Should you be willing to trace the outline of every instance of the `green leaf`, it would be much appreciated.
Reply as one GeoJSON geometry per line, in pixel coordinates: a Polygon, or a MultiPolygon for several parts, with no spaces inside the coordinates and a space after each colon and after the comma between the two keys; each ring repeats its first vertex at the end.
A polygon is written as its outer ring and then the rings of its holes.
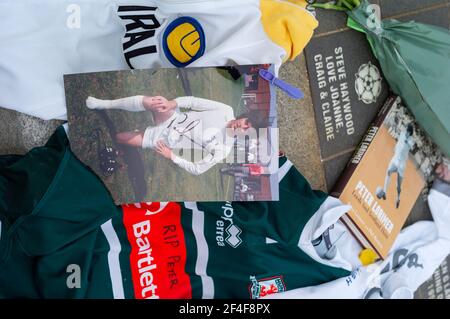
{"type": "Polygon", "coordinates": [[[348,10],[344,7],[343,7],[329,3],[315,3],[311,5],[314,6],[312,7],[318,8],[330,10],[345,11],[347,11],[348,10]]]}

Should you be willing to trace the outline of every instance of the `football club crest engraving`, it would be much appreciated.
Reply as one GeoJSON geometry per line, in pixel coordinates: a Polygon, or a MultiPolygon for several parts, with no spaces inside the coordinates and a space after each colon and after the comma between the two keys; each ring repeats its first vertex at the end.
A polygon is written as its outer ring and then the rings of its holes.
{"type": "Polygon", "coordinates": [[[375,103],[380,95],[382,88],[382,78],[380,72],[377,67],[370,62],[361,65],[356,75],[355,86],[355,90],[358,95],[359,100],[366,104],[370,104],[375,103]]]}

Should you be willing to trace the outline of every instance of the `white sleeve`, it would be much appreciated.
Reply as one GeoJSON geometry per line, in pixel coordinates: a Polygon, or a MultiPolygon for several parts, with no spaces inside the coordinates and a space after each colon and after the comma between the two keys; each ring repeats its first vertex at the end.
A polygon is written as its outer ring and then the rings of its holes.
{"type": "Polygon", "coordinates": [[[179,108],[184,108],[195,111],[203,111],[220,110],[224,111],[228,114],[233,114],[233,108],[230,106],[220,102],[215,101],[202,98],[199,98],[191,96],[184,97],[179,97],[175,99],[179,108]]]}
{"type": "Polygon", "coordinates": [[[367,268],[361,267],[350,274],[349,276],[340,278],[315,286],[304,287],[274,294],[261,298],[264,299],[362,299],[367,288],[372,274],[367,268]]]}
{"type": "Polygon", "coordinates": [[[220,145],[218,148],[217,145],[214,149],[214,154],[211,153],[209,154],[201,160],[197,162],[192,162],[184,159],[177,156],[174,157],[173,162],[183,169],[191,174],[196,175],[201,175],[215,165],[220,162],[227,157],[228,153],[228,148],[224,145],[220,145]]]}

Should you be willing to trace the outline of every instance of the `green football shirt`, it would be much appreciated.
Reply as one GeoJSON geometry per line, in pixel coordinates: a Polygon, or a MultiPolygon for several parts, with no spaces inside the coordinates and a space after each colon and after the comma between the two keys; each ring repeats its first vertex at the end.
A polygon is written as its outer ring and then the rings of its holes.
{"type": "Polygon", "coordinates": [[[116,207],[108,192],[98,177],[72,154],[65,131],[61,126],[45,146],[34,149],[24,156],[0,156],[0,296],[4,298],[243,298],[259,298],[275,293],[302,287],[318,285],[348,275],[348,271],[322,262],[299,247],[300,238],[306,226],[328,197],[325,193],[312,190],[304,178],[286,158],[280,158],[279,178],[280,200],[276,202],[225,202],[143,203],[116,207]]]}

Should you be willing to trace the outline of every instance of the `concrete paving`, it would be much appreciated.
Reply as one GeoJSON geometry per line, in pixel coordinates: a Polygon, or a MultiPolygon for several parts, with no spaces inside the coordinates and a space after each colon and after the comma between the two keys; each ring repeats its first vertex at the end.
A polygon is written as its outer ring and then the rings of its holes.
{"type": "Polygon", "coordinates": [[[57,126],[61,124],[61,121],[46,121],[17,112],[8,110],[2,108],[0,111],[0,154],[23,154],[32,148],[43,144],[53,132],[57,126]]]}

